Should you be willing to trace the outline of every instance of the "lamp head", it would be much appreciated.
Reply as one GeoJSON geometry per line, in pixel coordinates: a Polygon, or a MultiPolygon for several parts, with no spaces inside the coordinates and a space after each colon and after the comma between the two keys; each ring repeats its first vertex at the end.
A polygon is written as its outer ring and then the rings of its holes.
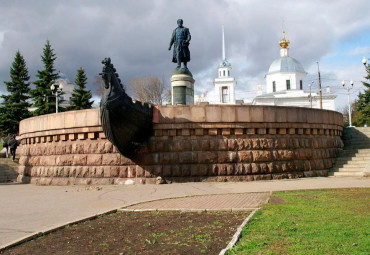
{"type": "Polygon", "coordinates": [[[345,85],[345,81],[343,79],[342,84],[343,88],[345,85]]]}
{"type": "Polygon", "coordinates": [[[362,62],[365,66],[367,63],[367,58],[365,57],[363,57],[362,62]]]}
{"type": "Polygon", "coordinates": [[[350,83],[353,88],[354,83],[353,79],[352,81],[351,79],[350,83]]]}
{"type": "Polygon", "coordinates": [[[53,85],[51,85],[50,89],[53,90],[55,89],[54,83],[53,85]]]}

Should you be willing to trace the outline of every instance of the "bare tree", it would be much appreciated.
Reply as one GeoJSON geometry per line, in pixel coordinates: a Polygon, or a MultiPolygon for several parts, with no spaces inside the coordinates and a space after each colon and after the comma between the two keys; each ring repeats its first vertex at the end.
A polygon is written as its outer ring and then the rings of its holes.
{"type": "Polygon", "coordinates": [[[128,84],[133,94],[133,97],[142,102],[147,102],[158,105],[162,105],[164,103],[169,101],[168,94],[169,96],[169,89],[167,84],[164,78],[160,79],[156,77],[151,76],[132,78],[128,84]]]}
{"type": "Polygon", "coordinates": [[[101,97],[102,95],[103,97],[104,91],[104,82],[101,76],[100,75],[96,75],[94,78],[94,82],[93,85],[96,86],[96,94],[101,97]]]}

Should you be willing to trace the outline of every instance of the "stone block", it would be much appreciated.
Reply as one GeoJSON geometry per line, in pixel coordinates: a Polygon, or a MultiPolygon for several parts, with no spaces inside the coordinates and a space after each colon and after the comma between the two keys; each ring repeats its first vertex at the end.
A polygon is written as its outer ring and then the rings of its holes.
{"type": "Polygon", "coordinates": [[[244,149],[245,148],[244,145],[244,139],[240,138],[237,138],[236,141],[237,146],[236,149],[239,150],[239,151],[244,149]]]}
{"type": "Polygon", "coordinates": [[[103,154],[102,157],[102,164],[105,165],[119,165],[120,163],[120,155],[118,154],[103,154]]]}
{"type": "Polygon", "coordinates": [[[73,162],[73,156],[71,155],[59,155],[61,156],[57,157],[56,164],[60,166],[71,166],[73,162]]]}
{"type": "Polygon", "coordinates": [[[89,154],[87,157],[87,165],[95,165],[95,166],[103,164],[102,163],[102,155],[96,154],[89,154]]]}
{"type": "Polygon", "coordinates": [[[251,173],[254,174],[259,174],[260,172],[260,168],[259,164],[253,163],[251,163],[251,173]]]}
{"type": "Polygon", "coordinates": [[[110,142],[105,142],[104,144],[104,148],[103,152],[106,153],[112,153],[113,151],[113,144],[110,142]]]}
{"type": "Polygon", "coordinates": [[[174,107],[174,122],[177,123],[183,123],[187,122],[192,121],[192,114],[189,106],[176,106],[178,107],[174,107]]]}
{"type": "Polygon", "coordinates": [[[228,148],[228,139],[218,139],[218,143],[217,150],[227,150],[228,148]]]}
{"type": "Polygon", "coordinates": [[[222,135],[224,136],[228,136],[232,133],[231,132],[230,128],[223,128],[222,131],[222,135]]]}
{"type": "Polygon", "coordinates": [[[266,128],[258,128],[257,130],[257,134],[261,134],[259,135],[264,134],[262,135],[266,134],[266,128]]]}
{"type": "Polygon", "coordinates": [[[278,134],[283,135],[287,134],[287,129],[285,128],[279,128],[278,130],[278,134]]]}
{"type": "Polygon", "coordinates": [[[236,117],[236,121],[239,122],[249,122],[251,121],[250,112],[250,108],[247,106],[236,106],[235,109],[236,117]]]}
{"type": "Polygon", "coordinates": [[[288,109],[287,109],[283,107],[274,107],[275,113],[275,121],[280,123],[284,123],[287,122],[288,118],[287,115],[288,117],[288,109]]]}
{"type": "Polygon", "coordinates": [[[274,135],[277,134],[277,129],[275,128],[269,128],[268,130],[268,134],[274,135]]]}
{"type": "Polygon", "coordinates": [[[233,151],[237,150],[237,143],[236,139],[228,139],[227,144],[228,142],[228,149],[229,151],[233,151]]]}
{"type": "Polygon", "coordinates": [[[224,122],[235,122],[236,120],[236,114],[235,107],[233,106],[221,106],[221,121],[224,122]]]}
{"type": "Polygon", "coordinates": [[[212,128],[208,129],[208,134],[212,136],[218,135],[217,134],[217,129],[215,128],[212,128]]]}
{"type": "Polygon", "coordinates": [[[201,128],[199,129],[195,129],[195,135],[198,136],[203,136],[203,129],[201,128]]]}
{"type": "Polygon", "coordinates": [[[174,123],[175,111],[175,107],[167,106],[158,106],[159,115],[158,122],[159,123],[174,123]]]}
{"type": "Polygon", "coordinates": [[[264,106],[250,106],[250,114],[251,122],[264,122],[264,106]]]}
{"type": "Polygon", "coordinates": [[[190,136],[190,129],[182,129],[181,135],[184,136],[190,136]]]}
{"type": "Polygon", "coordinates": [[[271,161],[273,160],[271,151],[254,151],[252,152],[253,154],[253,162],[264,162],[271,161]]]}
{"type": "Polygon", "coordinates": [[[74,143],[70,146],[72,146],[72,154],[83,154],[84,152],[84,144],[82,143],[74,143]]]}
{"type": "Polygon", "coordinates": [[[221,122],[222,120],[221,107],[223,106],[206,106],[206,122],[221,122]]]}
{"type": "Polygon", "coordinates": [[[237,153],[238,157],[238,161],[241,162],[253,162],[252,153],[251,151],[238,151],[237,153]]]}
{"type": "Polygon", "coordinates": [[[74,155],[73,158],[73,165],[78,165],[82,166],[86,165],[87,161],[87,155],[74,155]]]}
{"type": "Polygon", "coordinates": [[[87,138],[91,140],[96,140],[98,137],[98,133],[94,132],[89,132],[87,138]]]}
{"type": "Polygon", "coordinates": [[[247,127],[246,134],[251,135],[252,135],[256,134],[256,129],[252,128],[248,128],[247,127]]]}
{"type": "Polygon", "coordinates": [[[188,152],[179,152],[179,156],[178,157],[179,163],[185,164],[188,163],[195,163],[197,161],[196,156],[196,154],[190,151],[186,151],[188,152]]]}
{"type": "Polygon", "coordinates": [[[236,162],[236,152],[228,151],[222,151],[218,152],[218,162],[221,163],[229,163],[236,162]]]}
{"type": "Polygon", "coordinates": [[[162,168],[162,177],[168,177],[172,176],[171,171],[171,165],[164,165],[162,168]]]}
{"type": "Polygon", "coordinates": [[[237,135],[243,135],[243,128],[236,128],[234,132],[236,136],[237,135]]]}
{"type": "Polygon", "coordinates": [[[217,163],[218,155],[218,153],[213,151],[201,151],[197,153],[198,157],[198,163],[217,163]]]}
{"type": "Polygon", "coordinates": [[[135,178],[136,176],[136,166],[134,165],[130,165],[132,166],[128,166],[127,171],[127,177],[130,178],[135,178]]]}
{"type": "Polygon", "coordinates": [[[263,118],[264,122],[276,122],[276,112],[275,107],[264,107],[263,112],[263,118]]]}
{"type": "Polygon", "coordinates": [[[168,130],[168,136],[173,136],[171,137],[176,136],[176,129],[172,129],[168,130]]]}
{"type": "Polygon", "coordinates": [[[194,105],[190,106],[191,121],[194,122],[205,122],[206,120],[206,114],[205,107],[203,106],[197,106],[194,105]]]}
{"type": "Polygon", "coordinates": [[[172,165],[172,172],[171,176],[174,177],[180,177],[182,176],[181,169],[179,165],[172,165]]]}
{"type": "Polygon", "coordinates": [[[68,140],[74,141],[78,139],[78,134],[69,134],[68,136],[68,140]]]}

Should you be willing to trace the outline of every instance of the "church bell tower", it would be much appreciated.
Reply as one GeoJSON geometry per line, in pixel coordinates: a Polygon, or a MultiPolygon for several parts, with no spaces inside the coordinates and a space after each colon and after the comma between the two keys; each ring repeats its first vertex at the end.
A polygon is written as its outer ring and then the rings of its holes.
{"type": "Polygon", "coordinates": [[[225,47],[225,43],[224,24],[222,24],[222,61],[219,66],[218,71],[218,78],[216,78],[214,82],[216,95],[216,103],[221,104],[235,104],[235,89],[236,83],[235,79],[231,76],[231,72],[232,68],[230,63],[228,62],[226,58],[225,47]]]}

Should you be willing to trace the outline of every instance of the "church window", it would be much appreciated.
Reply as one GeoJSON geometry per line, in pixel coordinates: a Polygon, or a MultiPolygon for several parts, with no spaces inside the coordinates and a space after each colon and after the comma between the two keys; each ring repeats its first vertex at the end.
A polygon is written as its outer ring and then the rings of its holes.
{"type": "Polygon", "coordinates": [[[273,86],[273,92],[276,92],[276,82],[274,80],[272,84],[273,86]]]}
{"type": "Polygon", "coordinates": [[[300,81],[300,90],[304,89],[303,88],[303,83],[301,79],[300,81]]]}
{"type": "Polygon", "coordinates": [[[287,90],[290,90],[290,80],[286,80],[286,86],[287,90]]]}
{"type": "Polygon", "coordinates": [[[230,71],[228,69],[228,76],[230,76],[230,71]]]}
{"type": "Polygon", "coordinates": [[[223,70],[223,76],[226,76],[225,70],[223,70]]]}
{"type": "Polygon", "coordinates": [[[222,87],[222,103],[229,103],[229,92],[228,87],[222,87]]]}

